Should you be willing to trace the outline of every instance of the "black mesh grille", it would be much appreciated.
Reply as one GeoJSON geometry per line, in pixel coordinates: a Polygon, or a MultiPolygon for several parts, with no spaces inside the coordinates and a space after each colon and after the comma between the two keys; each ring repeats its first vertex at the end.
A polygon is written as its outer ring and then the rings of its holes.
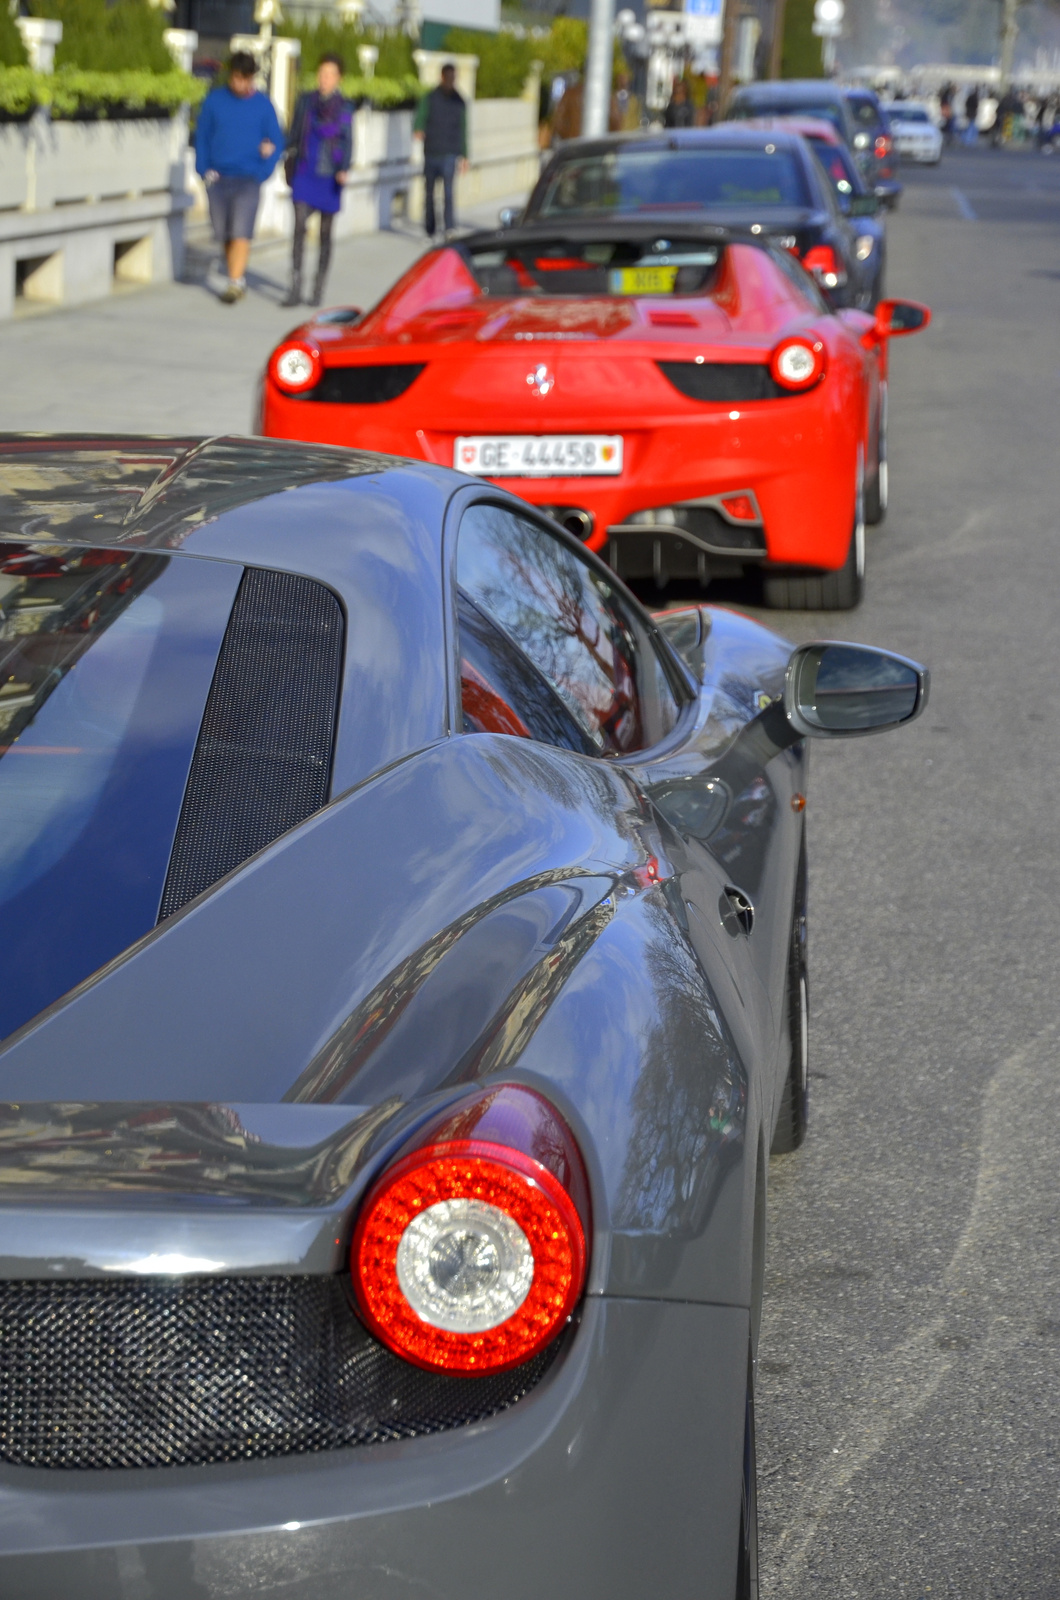
{"type": "Polygon", "coordinates": [[[247,569],[224,638],[203,719],[181,811],[159,915],[163,920],[263,847],[321,807],[327,801],[343,653],[344,619],[338,600],[324,585],[289,573],[247,569]]]}
{"type": "Polygon", "coordinates": [[[320,381],[306,398],[316,402],[347,404],[378,404],[396,399],[403,395],[423,370],[425,364],[404,363],[396,364],[326,368],[320,381]]]}
{"type": "Polygon", "coordinates": [[[24,1466],[76,1469],[202,1464],[299,1454],[415,1437],[478,1421],[510,1406],[538,1382],[552,1361],[557,1344],[518,1369],[487,1377],[448,1376],[420,1371],[385,1349],[366,1332],[351,1310],[343,1278],[290,1276],[246,1279],[7,1281],[0,1288],[0,1460],[24,1466]]]}
{"type": "Polygon", "coordinates": [[[672,385],[688,398],[703,402],[726,403],[790,397],[792,392],[783,388],[775,382],[767,365],[760,363],[701,363],[678,361],[657,362],[660,370],[672,385]]]}

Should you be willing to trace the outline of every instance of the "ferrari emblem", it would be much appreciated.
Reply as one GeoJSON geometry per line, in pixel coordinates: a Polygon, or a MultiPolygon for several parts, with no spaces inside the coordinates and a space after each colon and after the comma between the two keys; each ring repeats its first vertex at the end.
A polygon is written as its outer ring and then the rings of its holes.
{"type": "Polygon", "coordinates": [[[528,373],[526,379],[527,384],[532,387],[534,393],[542,397],[547,395],[555,385],[555,380],[554,376],[546,365],[542,363],[537,366],[528,373]]]}

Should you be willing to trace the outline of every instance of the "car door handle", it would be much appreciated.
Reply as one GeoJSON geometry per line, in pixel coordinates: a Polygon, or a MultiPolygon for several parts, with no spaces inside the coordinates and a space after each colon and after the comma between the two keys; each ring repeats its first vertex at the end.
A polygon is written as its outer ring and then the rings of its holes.
{"type": "Polygon", "coordinates": [[[731,937],[750,936],[753,928],[755,912],[753,904],[748,896],[736,886],[727,885],[719,899],[719,912],[722,924],[726,931],[731,937]]]}

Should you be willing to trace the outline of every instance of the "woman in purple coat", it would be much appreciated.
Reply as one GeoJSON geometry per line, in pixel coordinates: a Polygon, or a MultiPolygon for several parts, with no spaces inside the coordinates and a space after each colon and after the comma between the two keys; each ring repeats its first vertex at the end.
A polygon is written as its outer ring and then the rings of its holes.
{"type": "Polygon", "coordinates": [[[308,303],[320,306],[330,258],[332,221],[341,206],[342,191],[352,159],[353,105],[339,92],[344,63],[336,55],[323,55],[317,70],[317,89],[303,94],[296,104],[284,169],[291,187],[295,214],[291,288],[283,304],[292,307],[302,302],[302,275],[306,230],[310,212],[317,211],[320,219],[319,252],[315,285],[308,303]]]}

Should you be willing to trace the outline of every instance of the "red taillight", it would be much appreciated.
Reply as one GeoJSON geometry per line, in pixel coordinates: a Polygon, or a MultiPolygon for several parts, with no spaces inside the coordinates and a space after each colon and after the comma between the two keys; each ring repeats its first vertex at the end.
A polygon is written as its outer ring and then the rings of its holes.
{"type": "Polygon", "coordinates": [[[294,394],[306,392],[316,386],[323,372],[323,364],[319,350],[308,341],[292,340],[280,345],[270,358],[269,369],[273,381],[286,392],[294,394]]]}
{"type": "Polygon", "coordinates": [[[523,1363],[551,1342],[567,1321],[583,1289],[587,1264],[588,1190],[581,1158],[570,1130],[545,1099],[523,1086],[507,1086],[481,1094],[426,1130],[421,1144],[389,1167],[366,1198],[353,1236],[351,1270],[357,1306],[365,1323],[389,1348],[420,1367],[457,1372],[495,1372],[523,1363]]]}
{"type": "Polygon", "coordinates": [[[791,391],[802,391],[813,387],[823,375],[825,368],[825,352],[823,342],[810,336],[796,336],[782,341],[774,350],[770,364],[772,376],[778,384],[791,391]]]}
{"type": "Polygon", "coordinates": [[[760,518],[758,508],[753,497],[747,493],[722,496],[721,503],[728,516],[735,521],[759,522],[760,518]]]}
{"type": "Polygon", "coordinates": [[[893,142],[889,135],[878,135],[875,140],[875,155],[877,159],[883,159],[891,153],[893,146],[893,142]]]}
{"type": "Polygon", "coordinates": [[[817,280],[824,288],[833,289],[838,287],[846,281],[846,273],[831,246],[825,245],[817,245],[808,250],[803,258],[803,265],[817,280]]]}

